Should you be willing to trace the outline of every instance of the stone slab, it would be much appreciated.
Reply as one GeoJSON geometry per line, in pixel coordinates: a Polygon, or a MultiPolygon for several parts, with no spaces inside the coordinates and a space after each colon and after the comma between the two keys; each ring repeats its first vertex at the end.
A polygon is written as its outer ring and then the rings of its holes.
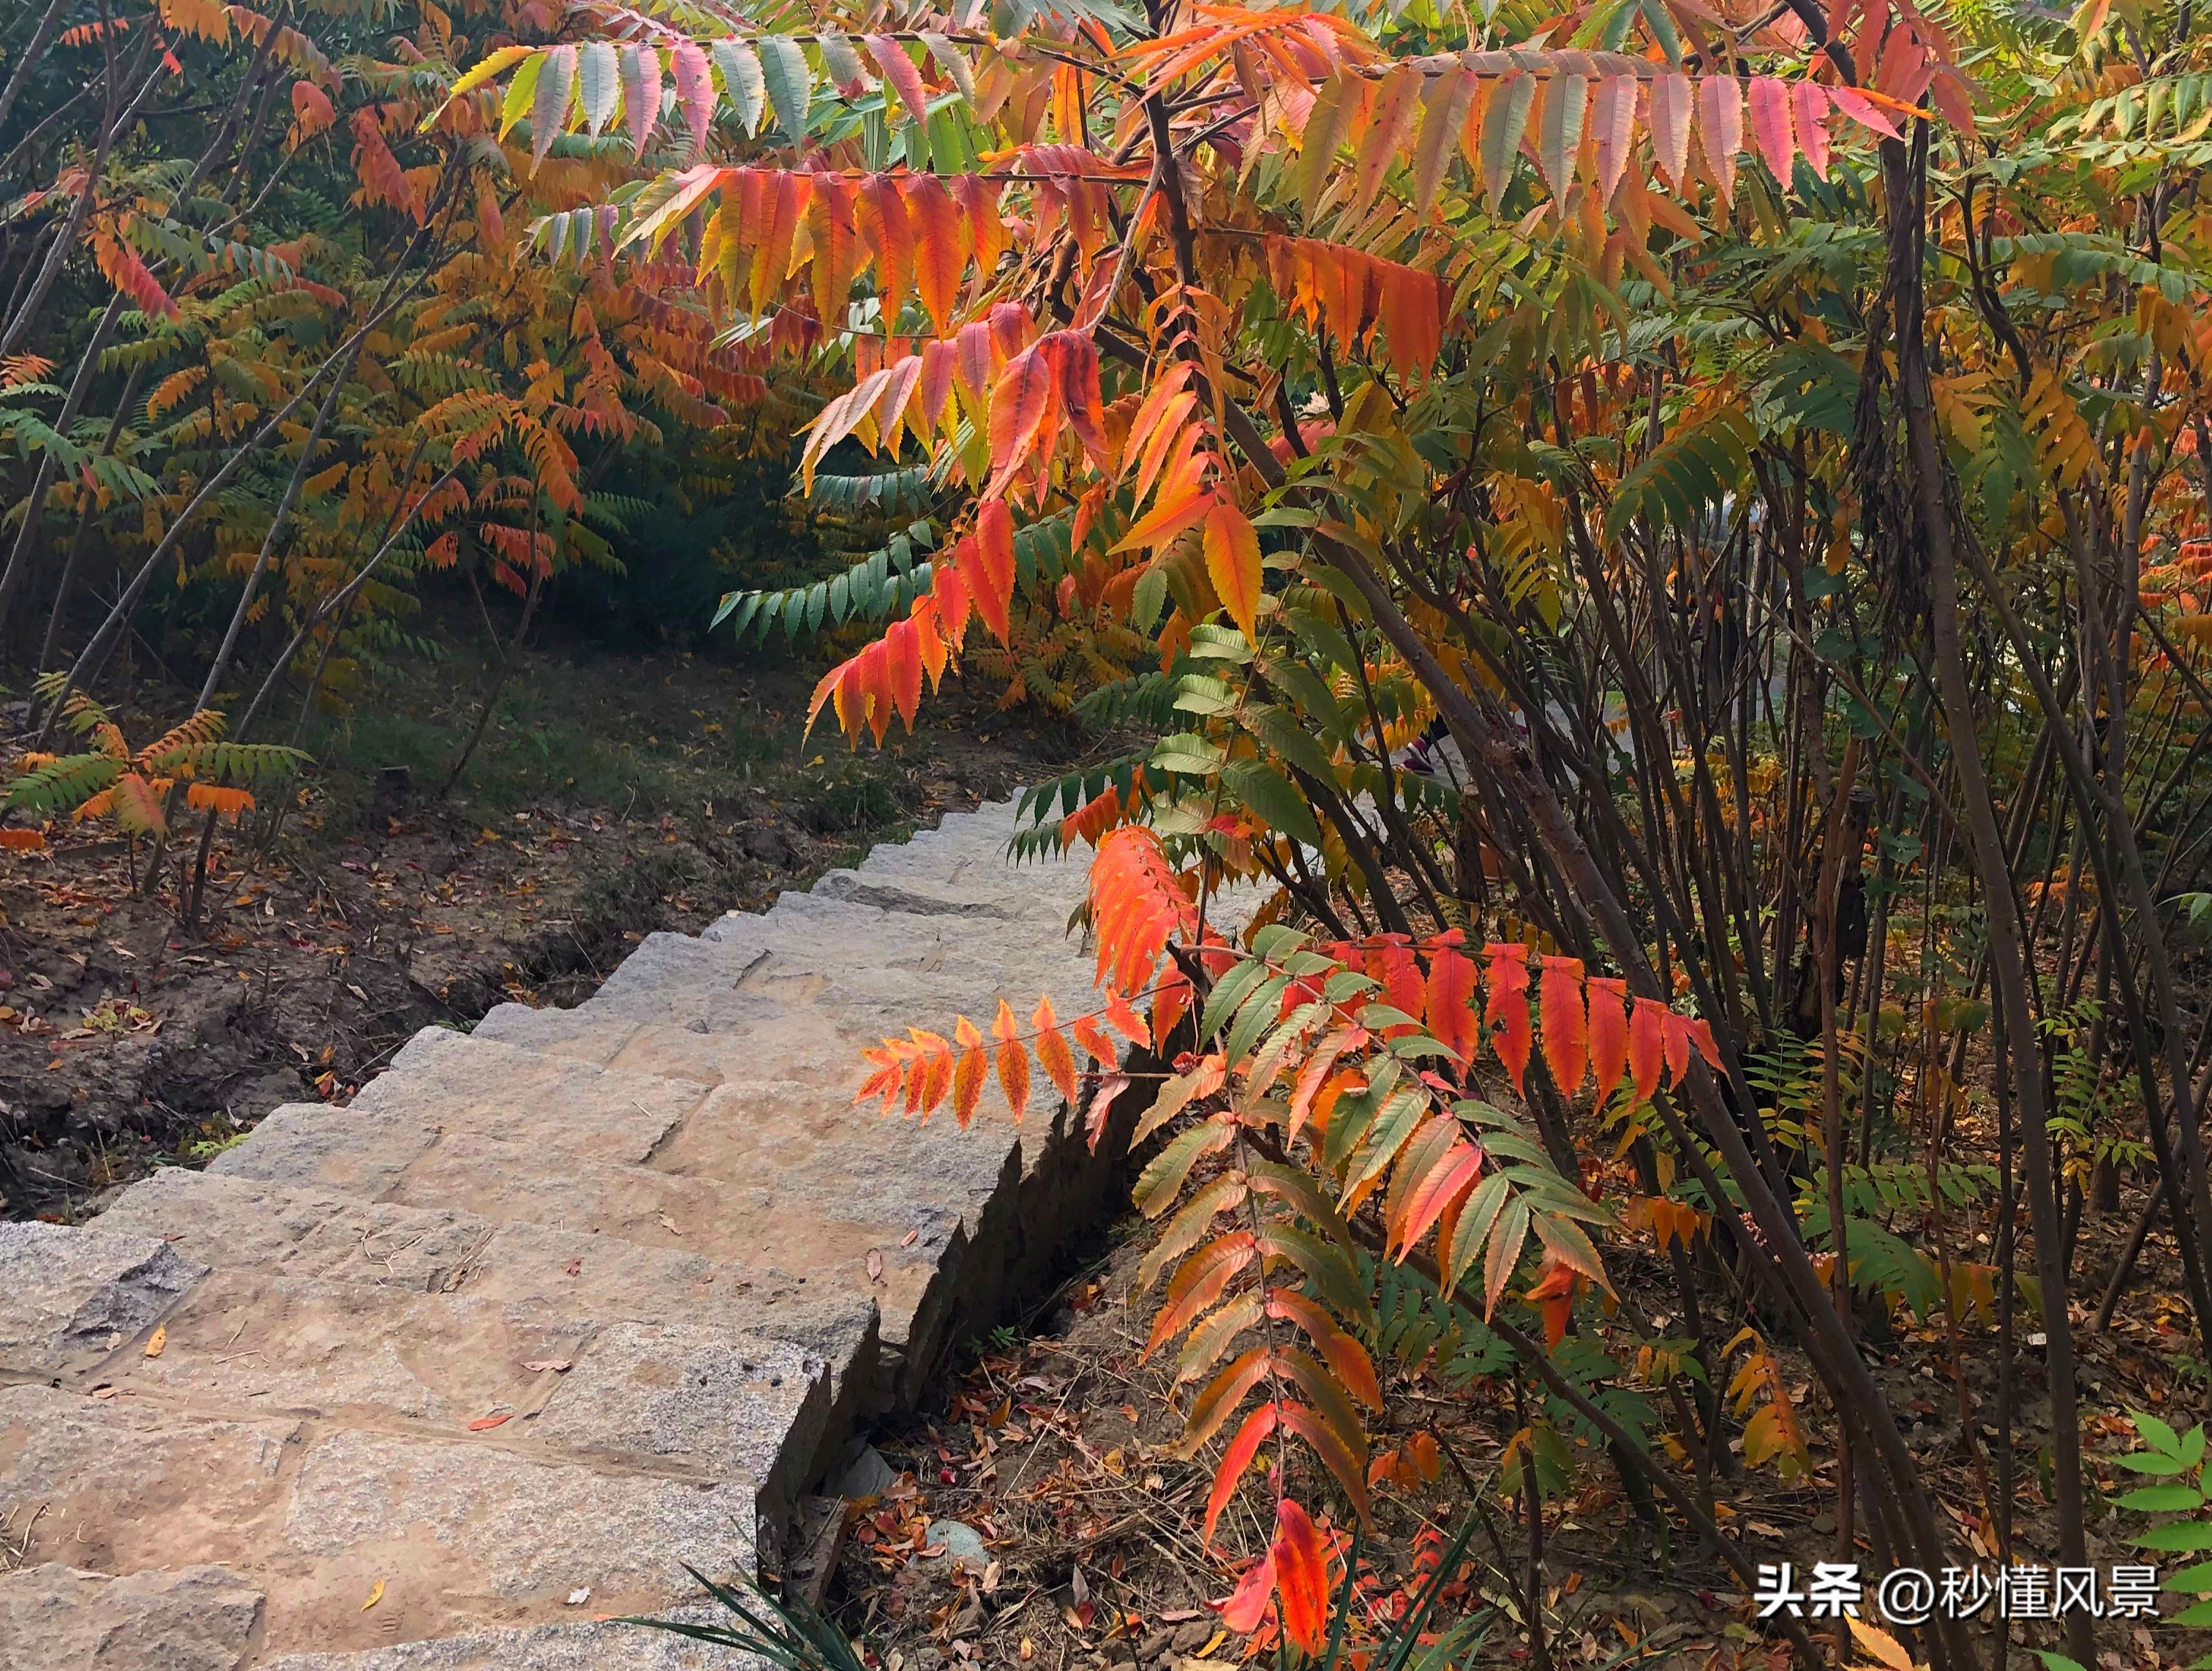
{"type": "Polygon", "coordinates": [[[9,1455],[12,1507],[45,1506],[31,1529],[31,1564],[64,1559],[126,1572],[220,1564],[264,1594],[264,1651],[352,1651],[474,1631],[568,1623],[568,1595],[588,1587],[601,1612],[648,1612],[690,1599],[685,1562],[716,1576],[751,1568],[756,1489],[744,1479],[697,1480],[543,1459],[501,1446],[497,1431],[453,1441],[334,1427],[307,1421],[203,1419],[127,1392],[105,1401],[44,1387],[0,1388],[0,1455],[9,1455]],[[362,1606],[380,1582],[385,1589],[374,1610],[362,1606]]]}
{"type": "Polygon", "coordinates": [[[241,1671],[248,1663],[264,1602],[263,1594],[221,1567],[206,1565],[112,1577],[49,1562],[0,1576],[0,1671],[241,1671]]]}
{"type": "Polygon", "coordinates": [[[191,1262],[160,1239],[34,1222],[0,1222],[0,1370],[43,1377],[62,1375],[96,1361],[158,1322],[204,1273],[206,1267],[191,1262]]]}

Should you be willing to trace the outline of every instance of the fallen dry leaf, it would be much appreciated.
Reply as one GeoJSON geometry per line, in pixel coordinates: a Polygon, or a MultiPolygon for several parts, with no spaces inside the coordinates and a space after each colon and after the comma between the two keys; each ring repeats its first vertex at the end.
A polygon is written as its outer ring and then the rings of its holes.
{"type": "Polygon", "coordinates": [[[378,1605],[386,1594],[386,1582],[380,1577],[374,1584],[361,1610],[365,1613],[378,1605]]]}
{"type": "Polygon", "coordinates": [[[1030,1638],[1025,1637],[1021,1639],[1018,1649],[1018,1658],[1025,1663],[1034,1658],[1036,1651],[1034,1643],[1030,1638]]]}
{"type": "Polygon", "coordinates": [[[879,1249],[871,1249],[867,1252],[866,1262],[867,1274],[870,1281],[879,1283],[882,1279],[884,1267],[884,1258],[879,1249]]]}
{"type": "Polygon", "coordinates": [[[569,1606],[582,1606],[589,1601],[592,1592],[589,1586],[576,1589],[568,1593],[565,1603],[569,1606]]]}
{"type": "Polygon", "coordinates": [[[143,1356],[149,1359],[161,1357],[166,1346],[167,1335],[166,1324],[158,1326],[144,1346],[143,1356]]]}
{"type": "Polygon", "coordinates": [[[681,1237],[684,1233],[671,1218],[665,1212],[657,1216],[659,1224],[671,1234],[681,1237]]]}
{"type": "Polygon", "coordinates": [[[511,1412],[501,1412],[481,1417],[472,1421],[468,1425],[470,1431],[479,1431],[494,1428],[505,1423],[510,1419],[511,1412]]]}
{"type": "Polygon", "coordinates": [[[565,1373],[573,1366],[569,1359],[549,1359],[527,1360],[524,1365],[526,1370],[534,1373],[549,1372],[558,1374],[565,1373]]]}
{"type": "Polygon", "coordinates": [[[919,1237],[919,1229],[908,1230],[902,1239],[900,1246],[903,1248],[914,1246],[919,1237]]]}

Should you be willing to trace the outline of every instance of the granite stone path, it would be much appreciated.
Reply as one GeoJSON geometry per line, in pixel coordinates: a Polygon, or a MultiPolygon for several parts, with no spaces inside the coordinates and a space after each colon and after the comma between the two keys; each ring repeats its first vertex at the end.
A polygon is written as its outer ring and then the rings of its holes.
{"type": "Polygon", "coordinates": [[[948,1348],[988,1325],[1081,1227],[1103,1213],[1112,1172],[1038,1097],[1018,1132],[992,1089],[975,1127],[915,1126],[849,1105],[863,1047],[912,1023],[945,1030],[955,1009],[988,1024],[1002,993],[1024,1010],[1048,992],[1064,1015],[1089,1006],[1089,961],[1067,922],[1084,890],[1080,864],[1010,865],[1011,802],[963,815],[698,936],[653,935],[578,1009],[498,1008],[470,1033],[426,1030],[348,1107],[286,1105],[202,1172],[167,1170],[127,1189],[85,1227],[0,1223],[0,1671],[562,1671],[723,1665],[727,1656],[603,1616],[688,1609],[697,1593],[683,1570],[750,1571],[859,1423],[913,1401],[948,1348]]]}

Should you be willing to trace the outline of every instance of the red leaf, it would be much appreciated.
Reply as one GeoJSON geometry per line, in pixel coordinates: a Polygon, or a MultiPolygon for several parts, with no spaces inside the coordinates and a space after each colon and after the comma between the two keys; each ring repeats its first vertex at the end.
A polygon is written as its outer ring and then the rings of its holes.
{"type": "Polygon", "coordinates": [[[1762,155],[1785,191],[1790,184],[1796,143],[1793,130],[1790,88],[1787,82],[1771,76],[1753,76],[1750,82],[1749,98],[1753,130],[1762,155]]]}
{"type": "Polygon", "coordinates": [[[885,641],[891,703],[911,735],[920,699],[923,667],[918,623],[910,617],[896,623],[885,634],[885,641]]]}
{"type": "Polygon", "coordinates": [[[987,502],[996,502],[1033,452],[1049,456],[1057,432],[1057,390],[1048,353],[1039,343],[1011,358],[999,375],[992,392],[988,434],[994,471],[987,493],[987,502]]]}
{"type": "Polygon", "coordinates": [[[1542,1042],[1547,1069],[1562,1096],[1573,1096],[1579,1089],[1587,1070],[1587,1023],[1582,991],[1583,967],[1580,960],[1561,957],[1545,957],[1540,997],[1542,1042]]]}
{"type": "Polygon", "coordinates": [[[1313,1521],[1300,1506],[1285,1497],[1278,1503],[1278,1531],[1267,1559],[1275,1566],[1284,1633],[1308,1656],[1318,1655],[1323,1648],[1328,1607],[1326,1546],[1313,1521]]]}
{"type": "Polygon", "coordinates": [[[1828,91],[1816,82],[1801,81],[1793,83],[1794,123],[1797,142],[1816,176],[1825,181],[1828,174],[1831,141],[1827,125],[1832,115],[1828,91]]]}
{"type": "Polygon", "coordinates": [[[974,536],[978,573],[983,583],[975,588],[976,609],[1002,644],[1010,642],[1010,609],[1016,576],[1016,556],[1012,513],[1003,500],[987,500],[979,508],[974,536]]]}
{"type": "Polygon", "coordinates": [[[703,158],[716,100],[708,55],[691,39],[678,37],[672,50],[672,64],[678,102],[684,112],[691,137],[690,164],[696,166],[703,158]]]}
{"type": "Polygon", "coordinates": [[[1588,1029],[1589,1051],[1599,1102],[1608,1099],[1620,1082],[1628,1060],[1628,1026],[1626,1000],[1626,981],[1619,978],[1591,977],[1586,981],[1589,1023],[1588,1029]]]}
{"type": "Polygon", "coordinates": [[[1218,1520],[1261,1443],[1273,1433],[1277,1424],[1278,1405],[1271,1401],[1251,1412],[1227,1447],[1215,1474],[1209,1494],[1201,1540],[1209,1548],[1218,1520]]]}
{"type": "Polygon", "coordinates": [[[1243,1635],[1256,1631],[1263,1619],[1275,1586],[1275,1561],[1273,1553],[1248,1570],[1233,1595],[1221,1606],[1221,1619],[1227,1628],[1243,1635]]]}
{"type": "Polygon", "coordinates": [[[149,316],[178,317],[179,308],[129,244],[103,234],[97,234],[94,240],[95,259],[102,272],[117,290],[128,296],[141,312],[149,316]]]}
{"type": "Polygon", "coordinates": [[[1640,996],[1636,999],[1629,1026],[1628,1060],[1638,1103],[1649,1103],[1661,1082],[1665,1056],[1664,1026],[1668,1011],[1657,1000],[1640,996]]]}
{"type": "Polygon", "coordinates": [[[1690,1045],[1687,1019],[1669,1010],[1663,1012],[1662,1020],[1663,1048],[1671,1084],[1678,1085],[1688,1070],[1690,1045]]]}
{"type": "Polygon", "coordinates": [[[1523,1079],[1531,1052],[1532,1038],[1528,999],[1529,972],[1527,966],[1528,947],[1517,943],[1492,943],[1486,946],[1488,1000],[1486,1021],[1495,1031],[1493,1043],[1500,1060],[1512,1077],[1516,1094],[1525,1096],[1523,1079]]]}
{"type": "Polygon", "coordinates": [[[1482,1035],[1473,1008],[1475,991],[1475,969],[1472,961],[1458,951],[1448,948],[1437,951],[1431,957],[1426,993],[1425,1019],[1429,1032],[1454,1054],[1463,1071],[1477,1054],[1482,1035]]]}
{"type": "Polygon", "coordinates": [[[1741,86],[1732,75],[1717,75],[1703,77],[1698,84],[1699,134],[1706,161],[1724,205],[1732,207],[1737,154],[1741,146],[1742,96],[1741,86]]]}

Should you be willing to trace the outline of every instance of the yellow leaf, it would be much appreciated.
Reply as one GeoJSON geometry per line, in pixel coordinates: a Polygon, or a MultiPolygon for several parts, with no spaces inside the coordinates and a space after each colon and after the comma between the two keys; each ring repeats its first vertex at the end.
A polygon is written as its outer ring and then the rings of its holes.
{"type": "Polygon", "coordinates": [[[1217,501],[1206,516],[1203,540],[1207,574],[1216,592],[1248,641],[1257,643],[1256,610],[1261,589],[1262,570],[1256,532],[1240,509],[1224,499],[1217,501]]]}
{"type": "Polygon", "coordinates": [[[1894,1671],[1914,1671],[1913,1662],[1904,1647],[1887,1633],[1856,1618],[1847,1619],[1853,1635],[1863,1649],[1894,1671]]]}
{"type": "Polygon", "coordinates": [[[160,1358],[165,1349],[167,1338],[166,1324],[157,1327],[149,1340],[143,1350],[143,1356],[148,1358],[160,1358]]]}
{"type": "Polygon", "coordinates": [[[386,1580],[380,1578],[374,1584],[361,1610],[366,1612],[374,1607],[385,1596],[386,1587],[386,1580]]]}

